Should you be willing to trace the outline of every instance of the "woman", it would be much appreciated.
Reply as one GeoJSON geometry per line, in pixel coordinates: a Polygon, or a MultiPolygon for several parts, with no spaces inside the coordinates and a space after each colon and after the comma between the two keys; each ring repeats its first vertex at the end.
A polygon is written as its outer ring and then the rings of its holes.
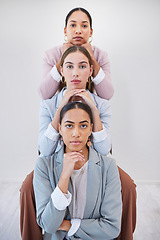
{"type": "Polygon", "coordinates": [[[111,98],[114,92],[113,86],[111,81],[110,70],[110,65],[107,54],[103,51],[95,46],[91,46],[91,41],[93,33],[92,23],[92,19],[88,11],[83,8],[75,8],[70,11],[66,17],[65,22],[64,34],[65,36],[65,43],[61,46],[55,47],[49,50],[45,53],[43,68],[43,80],[39,88],[39,92],[42,99],[48,99],[52,97],[56,92],[58,88],[61,78],[61,74],[60,67],[61,57],[64,51],[69,47],[73,45],[80,45],[86,48],[89,52],[92,58],[94,68],[93,75],[93,80],[97,94],[101,97],[108,100],[111,98]]]}
{"type": "Polygon", "coordinates": [[[57,152],[48,158],[42,157],[38,159],[34,173],[34,180],[33,182],[36,200],[37,218],[38,223],[45,231],[44,238],[46,234],[48,239],[56,240],[69,239],[84,239],[82,240],[114,239],[119,235],[120,229],[122,204],[121,199],[121,185],[118,170],[116,164],[111,158],[98,154],[92,147],[88,148],[87,142],[92,132],[92,111],[86,104],[79,102],[71,102],[63,107],[60,113],[60,119],[59,130],[64,142],[64,146],[57,152]]]}
{"type": "Polygon", "coordinates": [[[92,136],[94,148],[100,153],[104,155],[108,154],[111,148],[110,126],[111,114],[110,105],[109,101],[105,100],[90,92],[85,90],[88,81],[92,73],[93,69],[92,61],[90,56],[87,50],[83,46],[74,45],[67,49],[62,56],[61,61],[61,72],[66,84],[67,88],[63,88],[61,92],[57,94],[50,99],[41,101],[39,120],[40,118],[39,145],[39,150],[42,155],[46,156],[51,154],[55,151],[59,137],[58,127],[59,119],[59,114],[63,106],[69,102],[71,98],[76,97],[81,97],[90,107],[92,111],[94,124],[92,136]]]}
{"type": "MultiPolygon", "coordinates": [[[[88,77],[91,76],[92,70],[92,66],[90,60],[90,56],[85,48],[78,46],[72,46],[63,53],[61,72],[68,84],[66,88],[70,90],[63,90],[51,98],[53,99],[43,100],[40,109],[40,121],[39,144],[39,149],[45,156],[54,153],[55,149],[60,149],[60,135],[58,131],[58,124],[60,120],[60,112],[64,105],[65,105],[74,98],[81,97],[91,108],[93,115],[93,121],[94,125],[91,139],[94,147],[98,152],[102,152],[108,153],[110,149],[110,105],[108,101],[100,98],[96,95],[90,93],[84,90],[88,77]],[[99,114],[97,117],[97,110],[99,114]]],[[[21,208],[21,232],[23,240],[32,239],[42,239],[40,228],[37,225],[35,219],[35,211],[34,194],[32,186],[33,171],[26,179],[22,186],[20,198],[21,208]]],[[[125,240],[133,240],[133,232],[135,227],[136,217],[136,196],[135,185],[129,176],[119,168],[119,170],[122,186],[123,211],[122,216],[122,224],[120,236],[118,239],[125,240]]]]}

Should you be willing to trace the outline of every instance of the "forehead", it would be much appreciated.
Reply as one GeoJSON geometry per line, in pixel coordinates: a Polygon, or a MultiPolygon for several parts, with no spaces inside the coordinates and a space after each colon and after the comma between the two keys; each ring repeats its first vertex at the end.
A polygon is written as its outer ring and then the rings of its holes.
{"type": "Polygon", "coordinates": [[[77,52],[69,53],[64,60],[64,64],[66,62],[70,62],[75,63],[84,61],[88,63],[89,63],[89,61],[87,57],[81,52],[79,51],[75,51],[77,52]]]}
{"type": "Polygon", "coordinates": [[[87,21],[89,24],[89,19],[86,13],[85,13],[81,11],[76,11],[74,12],[70,15],[70,16],[68,20],[70,21],[74,20],[75,21],[87,21]]]}
{"type": "Polygon", "coordinates": [[[63,123],[67,121],[71,121],[75,123],[79,123],[83,121],[87,121],[90,122],[90,118],[88,113],[84,110],[83,109],[75,108],[76,109],[72,109],[66,112],[63,117],[62,122],[63,123]]]}

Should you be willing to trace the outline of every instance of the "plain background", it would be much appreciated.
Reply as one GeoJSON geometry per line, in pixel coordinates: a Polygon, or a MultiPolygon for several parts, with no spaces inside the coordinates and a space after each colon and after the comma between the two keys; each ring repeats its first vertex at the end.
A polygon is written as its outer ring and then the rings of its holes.
{"type": "Polygon", "coordinates": [[[72,0],[64,1],[60,0],[56,1],[52,0],[0,0],[0,179],[13,181],[18,180],[23,180],[29,172],[33,170],[37,159],[38,123],[38,118],[40,99],[38,92],[38,88],[42,79],[42,64],[45,50],[63,43],[64,36],[63,32],[64,24],[64,18],[71,9],[78,6],[86,8],[92,16],[94,33],[93,36],[93,44],[99,47],[107,52],[110,60],[112,79],[115,90],[114,96],[111,100],[112,106],[112,131],[113,155],[116,159],[118,165],[122,168],[137,182],[160,182],[160,93],[160,0],[116,0],[80,1],[72,0]]]}

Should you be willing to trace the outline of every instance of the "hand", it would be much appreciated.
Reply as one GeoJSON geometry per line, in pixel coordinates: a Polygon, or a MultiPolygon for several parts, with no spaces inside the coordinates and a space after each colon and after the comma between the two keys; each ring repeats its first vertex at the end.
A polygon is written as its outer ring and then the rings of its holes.
{"type": "Polygon", "coordinates": [[[94,56],[91,44],[90,43],[86,43],[82,45],[85,49],[86,48],[90,55],[93,60],[94,56]]]}
{"type": "Polygon", "coordinates": [[[74,45],[68,42],[67,43],[63,43],[63,47],[62,54],[70,47],[74,45]]]}
{"type": "Polygon", "coordinates": [[[63,163],[63,167],[62,174],[60,174],[64,177],[62,178],[70,178],[71,174],[72,175],[75,165],[78,161],[82,161],[81,162],[85,161],[84,156],[80,153],[82,152],[67,152],[69,153],[65,153],[64,156],[63,163]]]}
{"type": "Polygon", "coordinates": [[[93,101],[88,92],[84,89],[80,91],[75,94],[75,96],[78,96],[82,98],[87,105],[89,105],[89,106],[91,109],[92,110],[96,108],[96,107],[93,101]]]}
{"type": "Polygon", "coordinates": [[[70,102],[71,98],[82,91],[85,91],[82,89],[76,89],[72,90],[66,90],[66,91],[63,97],[59,106],[60,111],[63,107],[64,106],[70,102]]]}
{"type": "Polygon", "coordinates": [[[68,231],[66,232],[68,232],[71,227],[71,221],[69,220],[63,220],[63,221],[58,230],[68,231]]]}
{"type": "Polygon", "coordinates": [[[69,152],[64,154],[63,164],[63,168],[58,184],[58,186],[63,193],[67,193],[68,191],[68,187],[70,176],[72,175],[74,168],[76,162],[81,161],[85,161],[84,156],[79,152],[69,152]]]}

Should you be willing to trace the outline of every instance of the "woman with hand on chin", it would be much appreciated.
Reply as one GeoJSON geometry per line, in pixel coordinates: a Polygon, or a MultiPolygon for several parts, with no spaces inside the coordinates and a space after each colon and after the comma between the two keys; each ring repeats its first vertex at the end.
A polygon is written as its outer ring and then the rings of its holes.
{"type": "Polygon", "coordinates": [[[121,185],[118,170],[115,161],[109,157],[101,155],[92,148],[87,146],[88,140],[92,132],[93,124],[92,110],[86,104],[79,102],[70,102],[61,109],[59,122],[58,126],[64,145],[52,155],[48,157],[39,157],[35,169],[33,182],[36,202],[37,216],[37,221],[40,226],[45,231],[44,238],[55,240],[71,239],[94,240],[103,239],[107,240],[116,239],[119,235],[121,224],[121,213],[122,209],[121,194],[121,185]]]}
{"type": "Polygon", "coordinates": [[[49,99],[55,94],[58,89],[61,78],[61,72],[60,68],[61,58],[62,55],[66,49],[73,45],[80,45],[86,48],[90,54],[92,59],[93,67],[94,70],[92,75],[95,88],[97,95],[105,99],[109,100],[113,95],[114,91],[113,86],[111,81],[110,70],[110,63],[106,52],[102,50],[95,46],[92,46],[91,44],[93,32],[92,24],[92,20],[91,16],[88,11],[83,8],[75,8],[70,11],[66,17],[65,22],[64,35],[65,41],[62,46],[58,46],[46,51],[44,59],[43,68],[43,80],[39,88],[39,92],[42,99],[49,99]]]}

